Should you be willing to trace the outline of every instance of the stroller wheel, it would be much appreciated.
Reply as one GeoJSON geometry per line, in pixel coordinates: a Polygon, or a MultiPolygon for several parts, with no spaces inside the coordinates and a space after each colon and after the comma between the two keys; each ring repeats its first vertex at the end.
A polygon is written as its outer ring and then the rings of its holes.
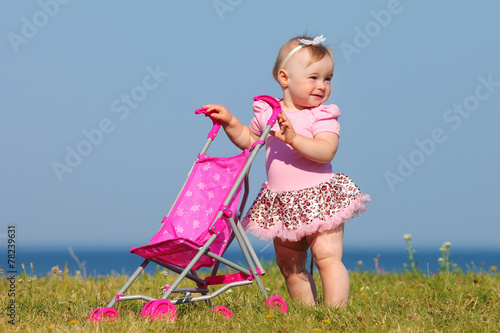
{"type": "Polygon", "coordinates": [[[151,305],[149,305],[149,315],[151,318],[151,320],[155,320],[163,318],[173,321],[175,321],[177,315],[175,306],[168,300],[164,299],[159,299],[151,302],[150,301],[151,305]]]}
{"type": "Polygon", "coordinates": [[[285,301],[282,297],[278,296],[271,296],[266,299],[265,303],[269,309],[273,310],[274,309],[278,308],[285,313],[287,313],[288,309],[288,307],[285,301]]]}
{"type": "Polygon", "coordinates": [[[144,317],[148,317],[150,313],[151,307],[154,301],[149,301],[151,302],[148,302],[144,305],[142,310],[141,312],[141,316],[144,317]]]}
{"type": "Polygon", "coordinates": [[[115,309],[111,307],[103,307],[105,308],[100,308],[95,310],[91,312],[88,319],[94,323],[97,323],[104,319],[107,319],[111,321],[118,319],[119,315],[118,311],[115,309]]]}
{"type": "Polygon", "coordinates": [[[223,306],[214,306],[211,311],[217,313],[221,314],[222,315],[227,318],[229,318],[233,317],[233,314],[227,307],[223,306]]]}

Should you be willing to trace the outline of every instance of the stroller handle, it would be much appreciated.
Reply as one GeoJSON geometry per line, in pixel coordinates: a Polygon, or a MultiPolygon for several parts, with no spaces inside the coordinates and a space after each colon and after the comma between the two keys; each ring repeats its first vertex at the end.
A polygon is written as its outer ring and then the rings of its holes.
{"type": "MultiPolygon", "coordinates": [[[[266,95],[260,95],[255,97],[254,96],[254,101],[259,101],[261,100],[265,102],[270,105],[273,110],[272,116],[270,118],[266,124],[272,126],[275,124],[279,114],[281,113],[281,106],[279,102],[274,98],[270,96],[266,95]]],[[[213,140],[214,140],[221,126],[219,122],[211,118],[213,122],[213,126],[211,130],[207,136],[213,140]]],[[[203,114],[209,117],[207,113],[207,108],[203,108],[195,110],[195,114],[203,114]]]]}
{"type": "MultiPolygon", "coordinates": [[[[208,135],[208,138],[214,140],[221,126],[220,123],[215,120],[211,118],[213,123],[213,126],[211,130],[208,135]]],[[[209,116],[206,111],[207,111],[207,108],[203,108],[195,110],[195,114],[203,114],[208,117],[210,117],[209,116]]]]}
{"type": "Polygon", "coordinates": [[[269,104],[273,110],[272,116],[270,118],[267,123],[267,125],[273,126],[275,124],[279,114],[281,113],[281,106],[279,102],[274,98],[270,96],[266,95],[261,95],[254,97],[254,101],[264,100],[267,104],[269,104]]]}

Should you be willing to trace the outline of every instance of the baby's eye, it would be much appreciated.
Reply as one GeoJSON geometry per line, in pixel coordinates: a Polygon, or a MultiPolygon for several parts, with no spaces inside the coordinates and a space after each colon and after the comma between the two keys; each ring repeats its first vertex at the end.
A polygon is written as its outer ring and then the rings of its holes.
{"type": "Polygon", "coordinates": [[[316,80],[317,78],[317,76],[310,76],[310,79],[316,80]]]}

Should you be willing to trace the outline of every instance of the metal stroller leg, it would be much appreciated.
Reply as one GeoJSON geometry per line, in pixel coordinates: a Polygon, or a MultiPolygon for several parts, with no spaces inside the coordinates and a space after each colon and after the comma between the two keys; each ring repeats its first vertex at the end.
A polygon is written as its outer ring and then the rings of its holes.
{"type": "Polygon", "coordinates": [[[207,250],[208,248],[213,242],[217,237],[214,233],[206,243],[198,252],[195,256],[182,272],[180,273],[178,277],[172,284],[170,289],[166,291],[162,297],[160,298],[164,299],[167,299],[170,295],[172,290],[174,290],[178,287],[181,282],[191,270],[194,265],[207,250]]]}
{"type": "MultiPolygon", "coordinates": [[[[146,259],[143,262],[130,277],[129,279],[119,291],[116,295],[121,295],[125,293],[125,292],[135,280],[144,270],[147,265],[148,265],[149,261],[150,260],[146,259]]],[[[117,302],[116,297],[115,297],[108,303],[107,307],[111,307],[117,302]]]]}
{"type": "Polygon", "coordinates": [[[236,224],[233,218],[228,218],[229,221],[234,232],[236,238],[239,244],[245,258],[248,264],[252,274],[255,280],[260,291],[265,298],[267,298],[267,293],[261,281],[259,274],[256,269],[253,259],[249,254],[248,247],[243,238],[241,233],[236,224]]]}
{"type": "Polygon", "coordinates": [[[251,245],[251,243],[243,227],[240,223],[239,224],[238,222],[237,227],[248,249],[250,254],[252,257],[256,265],[261,271],[261,275],[265,275],[265,271],[261,263],[256,254],[254,249],[251,245]]]}
{"type": "MultiPolygon", "coordinates": [[[[205,301],[207,305],[211,308],[213,307],[213,305],[211,301],[211,299],[208,299],[205,301]]],[[[196,281],[196,284],[198,288],[206,287],[206,286],[196,281]]],[[[192,270],[191,273],[193,275],[197,277],[198,277],[198,275],[196,271],[192,270]]],[[[201,292],[202,297],[203,296],[205,296],[209,293],[207,292],[201,292]]]]}

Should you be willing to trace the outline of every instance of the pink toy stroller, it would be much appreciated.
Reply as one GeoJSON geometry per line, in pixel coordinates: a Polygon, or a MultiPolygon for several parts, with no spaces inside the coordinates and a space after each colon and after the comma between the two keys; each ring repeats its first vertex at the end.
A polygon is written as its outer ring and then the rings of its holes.
{"type": "MultiPolygon", "coordinates": [[[[91,312],[89,319],[95,323],[103,319],[118,319],[119,313],[112,307],[116,302],[141,299],[147,301],[142,310],[142,316],[154,319],[166,317],[174,321],[177,315],[174,305],[205,300],[211,307],[211,299],[231,288],[256,283],[265,300],[266,306],[287,312],[287,305],[281,297],[277,296],[268,297],[260,278],[265,272],[239,221],[248,195],[248,173],[252,163],[281,110],[280,104],[272,96],[256,96],[253,100],[263,100],[273,108],[273,114],[259,140],[249,149],[234,157],[207,157],[206,152],[221,126],[215,121],[206,141],[183,186],[169,212],[162,222],[162,225],[149,244],[129,250],[145,259],[106,307],[97,309],[91,312]],[[126,295],[125,292],[146,267],[150,261],[179,274],[171,286],[163,286],[163,296],[159,299],[143,295],[126,295]],[[222,257],[225,251],[235,237],[249,267],[243,267],[222,257]],[[197,288],[178,288],[184,277],[196,282],[197,288]],[[217,275],[220,262],[237,272],[231,274],[217,275]],[[196,272],[201,267],[212,267],[210,276],[201,279],[196,272]],[[211,292],[209,286],[221,286],[211,292]]],[[[227,317],[232,317],[232,312],[224,306],[216,306],[211,309],[227,317]]],[[[207,115],[205,109],[199,109],[195,113],[207,115]]]]}

